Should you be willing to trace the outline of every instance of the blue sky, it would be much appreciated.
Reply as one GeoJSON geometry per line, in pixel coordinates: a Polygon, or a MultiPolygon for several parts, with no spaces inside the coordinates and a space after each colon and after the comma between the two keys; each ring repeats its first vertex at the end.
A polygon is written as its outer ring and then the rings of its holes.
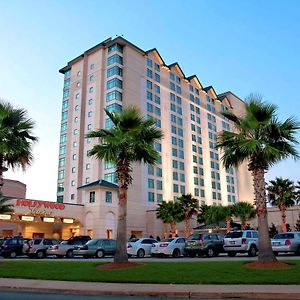
{"type": "MultiPolygon", "coordinates": [[[[265,100],[279,105],[280,120],[294,114],[300,120],[299,84],[300,80],[300,20],[299,16],[300,1],[253,0],[249,1],[210,1],[195,0],[187,1],[148,1],[144,0],[128,1],[115,0],[105,1],[61,1],[57,0],[47,1],[0,0],[0,97],[26,109],[37,124],[35,132],[41,141],[34,148],[35,162],[24,175],[21,171],[5,173],[5,177],[20,180],[27,184],[27,198],[55,200],[60,119],[63,77],[58,72],[68,61],[106,38],[121,35],[144,50],[156,47],[167,63],[179,62],[186,75],[196,74],[204,86],[213,85],[217,93],[230,90],[244,99],[250,92],[260,92],[265,100]]],[[[271,169],[266,177],[270,180],[278,175],[300,181],[298,174],[299,163],[289,160],[279,164],[271,169]]]]}

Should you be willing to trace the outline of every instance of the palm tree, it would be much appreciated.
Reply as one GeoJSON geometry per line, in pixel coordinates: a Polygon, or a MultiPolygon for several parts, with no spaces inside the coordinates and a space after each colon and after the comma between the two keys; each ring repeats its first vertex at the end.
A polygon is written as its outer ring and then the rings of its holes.
{"type": "Polygon", "coordinates": [[[277,106],[262,102],[262,98],[258,95],[250,95],[247,100],[246,107],[246,112],[244,116],[237,116],[231,112],[224,112],[223,116],[234,123],[236,132],[223,131],[219,136],[218,147],[223,150],[223,154],[222,158],[224,165],[227,169],[231,167],[237,167],[246,160],[248,163],[248,170],[252,172],[256,210],[258,218],[258,225],[260,237],[259,242],[259,251],[258,262],[270,262],[276,260],[272,250],[268,230],[266,199],[265,172],[274,164],[288,157],[299,158],[296,148],[298,142],[295,135],[300,127],[299,123],[291,117],[283,122],[278,121],[276,113],[277,111],[277,106]]]}
{"type": "Polygon", "coordinates": [[[297,204],[299,204],[300,200],[300,181],[297,181],[297,185],[295,187],[295,199],[297,204]]]}
{"type": "Polygon", "coordinates": [[[276,180],[271,180],[269,186],[267,187],[268,193],[269,198],[271,205],[276,206],[278,207],[281,213],[282,225],[282,231],[285,232],[287,231],[286,224],[286,209],[289,207],[293,206],[295,204],[294,200],[296,197],[295,189],[293,181],[279,177],[278,179],[278,177],[274,179],[276,180]]]}
{"type": "Polygon", "coordinates": [[[227,213],[223,206],[219,205],[221,206],[209,206],[205,214],[205,224],[215,224],[216,228],[217,233],[218,232],[220,228],[220,223],[226,221],[227,213]]]}
{"type": "Polygon", "coordinates": [[[0,214],[2,214],[11,212],[15,211],[13,209],[13,205],[11,204],[7,204],[7,201],[10,199],[6,197],[1,194],[0,195],[0,214]]]}
{"type": "Polygon", "coordinates": [[[169,208],[168,202],[164,201],[162,203],[158,204],[158,206],[156,210],[156,217],[162,221],[164,226],[164,238],[167,238],[169,233],[168,226],[172,222],[172,218],[169,211],[168,206],[169,208]]]}
{"type": "Polygon", "coordinates": [[[158,142],[162,137],[162,131],[156,127],[154,119],[144,119],[135,107],[128,107],[120,113],[105,111],[113,125],[111,129],[98,129],[87,134],[87,138],[98,138],[99,142],[90,150],[89,155],[101,160],[115,164],[119,187],[119,205],[118,214],[117,237],[117,248],[114,262],[128,262],[126,247],[127,221],[127,193],[129,185],[132,183],[132,164],[136,162],[154,165],[157,160],[159,155],[155,148],[155,142],[158,142]]]}
{"type": "Polygon", "coordinates": [[[183,194],[182,196],[177,198],[181,207],[182,212],[185,224],[185,234],[187,238],[189,235],[189,222],[192,216],[196,214],[197,214],[199,205],[198,200],[191,195],[193,194],[183,194]]]}
{"type": "Polygon", "coordinates": [[[15,108],[10,104],[0,100],[0,194],[3,186],[3,172],[7,171],[7,167],[11,167],[13,169],[20,167],[25,170],[27,166],[31,164],[33,158],[32,153],[32,149],[33,143],[37,141],[37,137],[32,135],[32,131],[35,125],[33,121],[27,117],[27,111],[19,108],[15,108]]]}
{"type": "Polygon", "coordinates": [[[206,222],[207,218],[206,215],[210,207],[211,206],[205,205],[207,204],[202,204],[199,208],[197,217],[197,221],[198,223],[207,225],[206,222]]]}
{"type": "Polygon", "coordinates": [[[233,212],[233,209],[231,205],[227,206],[223,206],[224,213],[225,215],[226,226],[226,230],[228,233],[231,229],[231,224],[233,212]]]}
{"type": "Polygon", "coordinates": [[[256,214],[256,212],[254,208],[250,203],[244,202],[236,202],[232,207],[233,215],[241,220],[241,228],[244,230],[246,227],[247,220],[248,221],[252,219],[255,218],[256,214]]]}

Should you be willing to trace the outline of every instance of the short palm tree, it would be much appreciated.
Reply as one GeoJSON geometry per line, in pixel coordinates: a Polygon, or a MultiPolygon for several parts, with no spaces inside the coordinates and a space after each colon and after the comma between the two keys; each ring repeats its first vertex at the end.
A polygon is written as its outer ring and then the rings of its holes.
{"type": "Polygon", "coordinates": [[[182,222],[184,218],[184,216],[182,212],[182,208],[180,203],[171,201],[167,202],[163,201],[164,202],[160,205],[159,205],[156,211],[157,211],[157,218],[160,218],[163,222],[164,223],[168,223],[170,224],[172,237],[175,237],[176,233],[176,227],[177,223],[182,222]]]}
{"type": "Polygon", "coordinates": [[[202,204],[199,208],[197,218],[197,222],[201,224],[203,224],[203,223],[207,225],[206,222],[207,218],[206,215],[210,207],[211,206],[205,205],[207,204],[202,204]]]}
{"type": "Polygon", "coordinates": [[[300,181],[297,181],[297,185],[295,185],[295,199],[297,204],[299,204],[300,202],[300,181]]]}
{"type": "Polygon", "coordinates": [[[6,197],[1,194],[0,195],[0,214],[3,214],[7,213],[12,212],[14,211],[13,206],[12,204],[7,204],[7,201],[10,199],[6,197]]]}
{"type": "Polygon", "coordinates": [[[199,204],[198,200],[191,195],[193,194],[183,194],[183,195],[177,198],[181,207],[182,212],[185,224],[185,234],[187,238],[189,235],[189,222],[192,216],[196,214],[197,214],[198,210],[199,204]]]}
{"type": "Polygon", "coordinates": [[[127,193],[129,185],[132,183],[132,164],[137,162],[151,165],[155,164],[159,156],[154,144],[162,138],[162,131],[154,125],[157,123],[152,119],[144,119],[135,107],[129,107],[124,109],[121,113],[105,111],[113,125],[110,129],[98,129],[87,134],[87,138],[98,138],[99,142],[89,151],[89,155],[95,157],[100,160],[116,164],[116,171],[119,187],[119,205],[118,214],[117,237],[117,248],[114,262],[128,262],[126,245],[127,223],[127,193]]]}
{"type": "Polygon", "coordinates": [[[235,126],[235,132],[224,131],[219,135],[218,146],[223,152],[222,160],[226,168],[237,167],[245,161],[248,163],[248,168],[252,173],[254,184],[254,191],[256,211],[258,218],[258,225],[260,237],[259,242],[259,252],[258,261],[263,262],[268,262],[276,260],[272,250],[268,230],[266,199],[265,172],[274,164],[288,157],[297,158],[299,157],[296,147],[297,143],[296,134],[300,128],[300,124],[292,117],[281,123],[277,118],[277,106],[262,102],[262,98],[258,95],[250,95],[247,100],[246,107],[246,114],[243,116],[238,116],[230,112],[224,112],[223,116],[233,122],[235,126]]]}
{"type": "Polygon", "coordinates": [[[172,220],[172,217],[170,213],[168,202],[164,201],[162,203],[158,204],[158,206],[156,210],[156,217],[162,221],[164,226],[164,238],[167,238],[169,234],[168,225],[171,224],[172,220]]]}
{"type": "Polygon", "coordinates": [[[226,226],[226,230],[228,233],[231,229],[231,226],[233,211],[232,205],[228,205],[230,206],[223,206],[224,213],[225,215],[226,226]]]}
{"type": "Polygon", "coordinates": [[[278,177],[274,179],[276,180],[271,180],[267,188],[268,192],[268,195],[271,205],[276,206],[278,207],[281,213],[282,225],[282,231],[285,232],[287,231],[286,224],[286,209],[289,207],[293,206],[295,203],[296,194],[294,185],[293,181],[279,177],[278,179],[278,177]]]}
{"type": "Polygon", "coordinates": [[[226,221],[227,213],[223,206],[219,205],[221,206],[209,206],[205,214],[205,224],[215,224],[216,228],[217,233],[218,232],[220,228],[220,223],[226,221]]]}
{"type": "Polygon", "coordinates": [[[234,216],[240,219],[241,223],[241,228],[244,230],[246,227],[247,220],[248,221],[252,219],[255,218],[256,214],[256,212],[252,204],[245,202],[241,202],[243,201],[235,203],[232,207],[232,211],[234,216]]]}
{"type": "Polygon", "coordinates": [[[0,193],[3,185],[3,172],[7,170],[7,167],[16,168],[21,167],[24,171],[27,166],[31,164],[33,158],[32,153],[32,149],[33,143],[37,141],[37,138],[31,134],[35,124],[31,119],[27,117],[27,111],[19,108],[15,108],[10,104],[0,100],[0,193]]]}

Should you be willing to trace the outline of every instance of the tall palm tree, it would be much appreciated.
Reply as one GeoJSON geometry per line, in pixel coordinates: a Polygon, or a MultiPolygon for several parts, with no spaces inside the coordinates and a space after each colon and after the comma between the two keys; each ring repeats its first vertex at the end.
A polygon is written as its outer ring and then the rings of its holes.
{"type": "Polygon", "coordinates": [[[182,208],[179,202],[175,202],[171,201],[167,202],[163,201],[164,202],[160,205],[159,205],[156,211],[157,211],[157,218],[163,217],[162,221],[165,223],[169,223],[171,228],[172,237],[175,237],[176,233],[176,227],[177,223],[182,222],[184,218],[183,214],[182,213],[182,208]]]}
{"type": "Polygon", "coordinates": [[[294,199],[296,198],[296,194],[294,185],[293,181],[279,177],[278,177],[274,179],[276,180],[271,180],[267,188],[268,192],[268,195],[271,205],[276,206],[278,207],[281,213],[282,225],[282,231],[285,232],[287,231],[286,224],[286,209],[289,207],[293,206],[295,204],[294,199]]]}
{"type": "Polygon", "coordinates": [[[32,153],[32,149],[33,143],[37,141],[37,138],[31,134],[35,124],[27,115],[27,111],[23,109],[15,108],[10,104],[0,100],[0,193],[3,185],[3,172],[7,171],[7,167],[11,167],[13,169],[20,167],[25,170],[27,166],[31,164],[33,158],[32,153]]]}
{"type": "Polygon", "coordinates": [[[230,112],[224,112],[222,115],[234,123],[236,132],[223,131],[219,136],[218,147],[223,150],[222,160],[226,168],[237,167],[246,160],[248,163],[248,168],[252,174],[254,185],[254,191],[256,211],[258,218],[258,225],[260,237],[259,242],[259,251],[258,262],[268,262],[276,260],[272,250],[268,230],[266,199],[265,172],[276,163],[288,157],[299,158],[296,148],[298,142],[295,136],[300,127],[300,125],[295,119],[291,117],[281,123],[277,118],[277,106],[263,102],[261,96],[252,94],[248,97],[246,105],[246,114],[243,116],[238,116],[230,112]]]}
{"type": "Polygon", "coordinates": [[[2,214],[12,212],[14,211],[13,206],[12,204],[7,204],[7,201],[10,199],[6,197],[1,194],[0,195],[0,214],[2,214]]]}
{"type": "Polygon", "coordinates": [[[199,203],[197,199],[192,196],[192,194],[183,194],[182,196],[177,198],[181,207],[182,212],[185,224],[185,234],[187,238],[189,235],[189,222],[192,216],[198,213],[199,203]]]}
{"type": "Polygon", "coordinates": [[[242,202],[240,202],[235,203],[232,207],[233,215],[241,220],[241,228],[244,230],[246,227],[246,222],[256,217],[256,212],[254,208],[250,203],[240,201],[242,202]]]}
{"type": "Polygon", "coordinates": [[[127,220],[127,193],[129,185],[132,183],[132,164],[137,162],[152,165],[156,163],[159,155],[155,148],[155,142],[158,142],[162,137],[162,131],[155,126],[155,120],[151,119],[144,119],[135,107],[129,107],[124,109],[121,113],[105,111],[113,125],[111,129],[98,129],[87,134],[87,138],[98,138],[99,142],[90,150],[89,155],[101,160],[115,164],[119,187],[119,203],[118,214],[117,237],[117,248],[114,262],[128,262],[126,247],[127,220]]]}

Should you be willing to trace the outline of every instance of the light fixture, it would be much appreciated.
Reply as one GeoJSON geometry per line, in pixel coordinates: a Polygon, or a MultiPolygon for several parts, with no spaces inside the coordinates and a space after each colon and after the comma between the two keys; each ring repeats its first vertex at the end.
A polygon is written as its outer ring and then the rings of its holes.
{"type": "Polygon", "coordinates": [[[21,220],[26,221],[34,221],[34,217],[32,216],[23,216],[22,215],[21,220]]]}
{"type": "Polygon", "coordinates": [[[67,223],[70,224],[74,223],[74,220],[72,219],[64,218],[63,221],[63,223],[67,223]]]}
{"type": "Polygon", "coordinates": [[[10,220],[11,219],[11,215],[8,215],[0,214],[0,220],[10,220]]]}
{"type": "Polygon", "coordinates": [[[43,220],[45,222],[53,223],[54,222],[54,218],[52,217],[44,217],[43,220]]]}

